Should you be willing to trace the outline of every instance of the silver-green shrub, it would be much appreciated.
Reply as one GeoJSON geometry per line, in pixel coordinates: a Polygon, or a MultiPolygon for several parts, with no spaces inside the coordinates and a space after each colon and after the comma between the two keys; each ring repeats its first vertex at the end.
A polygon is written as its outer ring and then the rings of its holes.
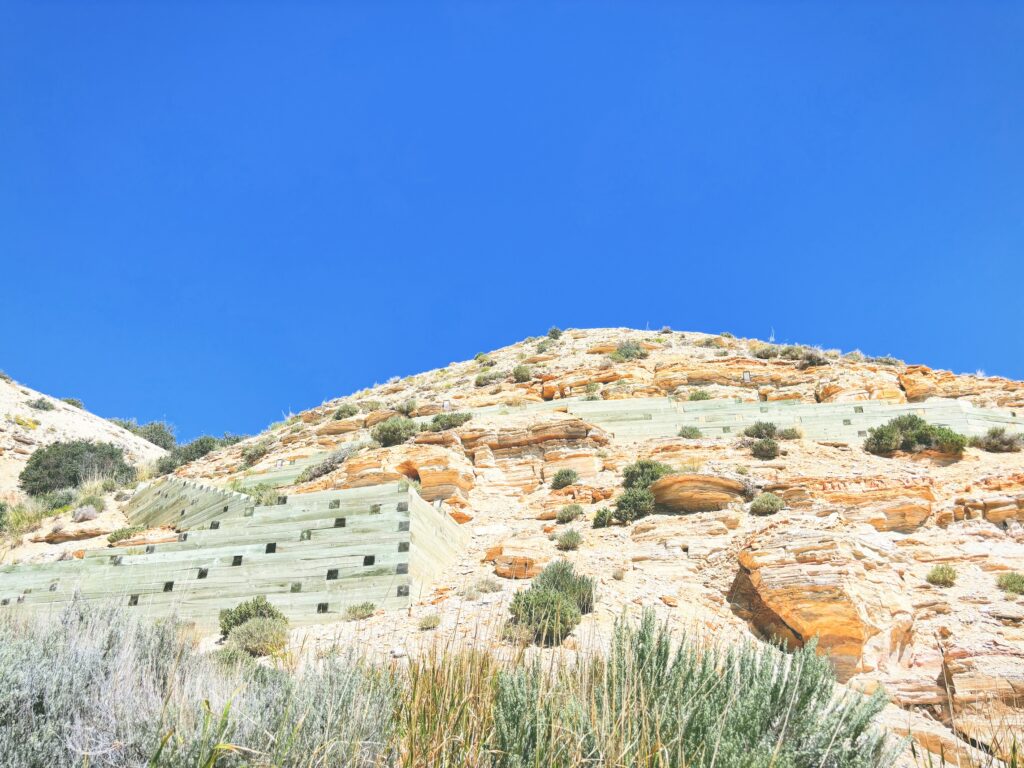
{"type": "Polygon", "coordinates": [[[0,763],[11,768],[82,768],[179,768],[183,766],[278,766],[282,768],[363,767],[386,765],[391,754],[395,692],[392,680],[345,656],[327,656],[296,675],[215,654],[202,655],[181,625],[173,621],[139,622],[122,608],[75,602],[57,617],[19,618],[9,615],[0,618],[0,763]]]}

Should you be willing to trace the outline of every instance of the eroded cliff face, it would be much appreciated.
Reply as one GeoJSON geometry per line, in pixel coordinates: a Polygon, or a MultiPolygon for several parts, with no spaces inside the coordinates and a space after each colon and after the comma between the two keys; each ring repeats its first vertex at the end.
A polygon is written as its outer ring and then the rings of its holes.
{"type": "MultiPolygon", "coordinates": [[[[409,479],[472,532],[472,541],[462,560],[444,575],[441,587],[422,601],[425,610],[439,610],[454,635],[479,637],[479,624],[502,616],[506,599],[553,558],[566,556],[600,583],[598,610],[586,617],[569,646],[605,636],[617,616],[651,606],[682,631],[710,632],[722,642],[754,639],[796,646],[817,638],[819,651],[831,655],[841,681],[864,691],[882,685],[903,714],[887,713],[888,722],[933,752],[976,748],[1006,757],[1009,746],[995,735],[1024,725],[1024,599],[997,588],[999,574],[1024,570],[1024,454],[968,450],[957,460],[933,454],[880,457],[863,452],[861,441],[787,440],[774,460],[754,459],[740,429],[714,437],[620,437],[613,416],[599,424],[567,411],[582,398],[617,402],[652,397],[758,403],[921,403],[940,396],[1014,416],[1024,407],[1024,384],[999,378],[958,375],[855,354],[780,352],[760,342],[701,334],[603,329],[565,332],[558,340],[533,339],[466,362],[380,386],[313,408],[253,439],[269,442],[269,452],[253,467],[243,467],[240,444],[181,469],[180,474],[225,483],[275,481],[289,494],[409,479]],[[630,524],[593,529],[591,521],[621,493],[621,469],[641,457],[668,463],[676,472],[653,486],[660,511],[630,524]],[[370,443],[372,428],[402,410],[417,418],[448,412],[472,412],[472,419],[456,429],[420,433],[401,445],[383,448],[370,443]],[[581,549],[561,554],[551,539],[557,510],[572,502],[583,506],[581,549]],[[749,514],[749,500],[763,490],[775,493],[787,503],[783,511],[764,517],[749,514]],[[297,472],[340,450],[351,454],[311,482],[298,482],[297,472]],[[953,587],[932,586],[925,577],[936,564],[951,564],[959,574],[953,587]],[[470,586],[487,573],[502,578],[503,593],[480,596],[470,586]],[[510,374],[476,387],[478,376],[528,365],[518,384],[510,374]],[[577,481],[555,491],[550,481],[561,468],[575,470],[577,481]],[[646,357],[615,359],[623,341],[633,341],[646,357]],[[360,410],[334,417],[345,403],[360,410]]],[[[375,617],[370,626],[380,643],[415,642],[415,615],[375,617]]]]}

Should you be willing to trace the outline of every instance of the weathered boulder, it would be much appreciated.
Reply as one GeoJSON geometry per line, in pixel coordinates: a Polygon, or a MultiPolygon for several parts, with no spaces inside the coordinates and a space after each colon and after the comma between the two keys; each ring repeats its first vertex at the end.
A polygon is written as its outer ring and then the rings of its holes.
{"type": "Polygon", "coordinates": [[[560,505],[569,503],[590,504],[612,498],[616,491],[612,488],[602,488],[581,484],[574,484],[551,492],[550,501],[560,505]]]}
{"type": "Polygon", "coordinates": [[[952,520],[945,519],[941,522],[947,523],[956,520],[983,519],[994,524],[1002,526],[1009,520],[1024,522],[1024,494],[962,498],[957,498],[952,513],[952,520]]]}
{"type": "Polygon", "coordinates": [[[662,478],[652,484],[651,489],[659,506],[677,512],[696,512],[722,509],[733,502],[742,501],[746,490],[743,484],[734,480],[713,475],[691,474],[674,474],[662,478]]]}
{"type": "Polygon", "coordinates": [[[931,503],[915,499],[903,499],[881,504],[868,504],[861,506],[851,506],[843,511],[844,518],[854,522],[866,522],[879,531],[892,531],[907,533],[918,528],[926,522],[931,514],[931,503]]]}
{"type": "Polygon", "coordinates": [[[790,507],[806,507],[817,501],[839,508],[844,518],[852,522],[868,523],[880,531],[910,532],[924,524],[932,514],[936,498],[933,486],[919,481],[909,482],[896,478],[865,476],[837,477],[796,477],[767,485],[765,489],[781,496],[790,507]]]}
{"type": "Polygon", "coordinates": [[[398,411],[385,409],[381,410],[373,411],[365,415],[365,427],[370,428],[392,417],[402,415],[398,411]]]}
{"type": "Polygon", "coordinates": [[[820,403],[841,403],[874,400],[880,400],[895,403],[905,403],[907,398],[894,371],[880,369],[872,366],[860,366],[853,368],[836,369],[828,379],[819,380],[815,388],[815,398],[820,403]]]}
{"type": "Polygon", "coordinates": [[[566,374],[551,374],[542,376],[541,395],[545,401],[581,393],[588,384],[608,384],[621,381],[643,384],[652,382],[652,374],[645,366],[635,363],[628,363],[608,368],[582,369],[566,374]]]}
{"type": "Polygon", "coordinates": [[[500,545],[488,549],[482,561],[494,563],[494,574],[500,577],[511,579],[527,579],[532,578],[540,573],[549,559],[543,552],[544,542],[539,539],[520,539],[508,541],[500,545]]]}
{"type": "Polygon", "coordinates": [[[906,754],[896,765],[911,767],[922,763],[928,764],[952,766],[985,765],[990,763],[991,757],[982,750],[973,747],[956,737],[952,731],[931,717],[918,712],[901,709],[894,705],[888,705],[878,716],[877,722],[898,737],[907,737],[920,748],[932,754],[930,758],[906,754]]]}
{"type": "Polygon", "coordinates": [[[450,451],[424,446],[426,450],[406,449],[395,452],[392,458],[396,461],[395,468],[406,477],[419,481],[419,494],[426,500],[445,499],[451,496],[464,494],[474,486],[474,476],[468,461],[450,451]]]}
{"type": "Polygon", "coordinates": [[[91,505],[85,505],[75,509],[71,512],[72,522],[76,523],[80,523],[88,521],[95,520],[99,513],[95,507],[91,505]]]}

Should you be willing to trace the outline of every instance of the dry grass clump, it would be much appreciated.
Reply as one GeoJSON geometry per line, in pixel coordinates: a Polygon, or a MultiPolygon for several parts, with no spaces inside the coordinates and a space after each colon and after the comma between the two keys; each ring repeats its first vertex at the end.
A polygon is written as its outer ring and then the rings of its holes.
{"type": "Polygon", "coordinates": [[[281,653],[286,647],[288,640],[288,622],[282,618],[257,617],[248,620],[232,629],[228,637],[228,645],[254,657],[263,657],[281,653]]]}
{"type": "Polygon", "coordinates": [[[1020,595],[1024,593],[1024,574],[1012,572],[999,575],[997,583],[1000,589],[1010,594],[1020,595]]]}
{"type": "Polygon", "coordinates": [[[933,567],[926,576],[926,581],[934,586],[949,587],[954,586],[957,576],[957,571],[951,566],[944,564],[933,567]]]}
{"type": "Polygon", "coordinates": [[[418,629],[421,631],[427,631],[435,629],[440,625],[440,616],[437,612],[428,614],[420,618],[418,622],[418,629]]]}
{"type": "Polygon", "coordinates": [[[557,523],[564,524],[571,523],[580,517],[583,513],[582,505],[573,503],[565,506],[560,509],[556,516],[557,523]]]}
{"type": "Polygon", "coordinates": [[[133,525],[117,529],[107,536],[108,543],[113,544],[129,539],[141,533],[145,530],[145,526],[137,525],[133,525]]]}
{"type": "Polygon", "coordinates": [[[366,619],[373,615],[376,610],[376,605],[371,602],[367,601],[348,605],[344,611],[344,618],[349,621],[354,621],[366,619]]]}
{"type": "Polygon", "coordinates": [[[1004,427],[991,427],[984,436],[971,438],[970,445],[988,452],[998,453],[1019,452],[1024,446],[1024,435],[1008,433],[1004,427]]]}
{"type": "Polygon", "coordinates": [[[251,467],[267,455],[270,451],[271,443],[269,440],[262,440],[257,442],[243,447],[241,451],[242,466],[246,468],[251,467]]]}
{"type": "MultiPolygon", "coordinates": [[[[49,518],[68,513],[79,508],[90,507],[97,513],[102,512],[106,506],[105,493],[117,488],[117,482],[110,478],[93,477],[76,488],[62,488],[26,498],[14,504],[0,502],[0,537],[12,540],[16,540],[28,533],[39,528],[49,518]]],[[[79,519],[90,519],[96,515],[90,514],[79,519]]]]}
{"type": "Polygon", "coordinates": [[[393,416],[375,426],[371,431],[372,438],[382,446],[387,447],[398,445],[405,442],[416,434],[419,430],[418,424],[405,416],[393,416]]]}
{"type": "Polygon", "coordinates": [[[578,531],[571,529],[558,535],[556,542],[557,548],[562,551],[572,551],[578,549],[583,540],[581,535],[578,531]]]}

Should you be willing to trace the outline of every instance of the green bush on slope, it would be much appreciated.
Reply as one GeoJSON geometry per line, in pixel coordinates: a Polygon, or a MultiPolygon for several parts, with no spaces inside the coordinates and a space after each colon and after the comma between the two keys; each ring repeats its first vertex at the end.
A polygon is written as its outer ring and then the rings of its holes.
{"type": "Polygon", "coordinates": [[[79,440],[64,442],[56,442],[38,449],[32,454],[19,476],[19,484],[25,492],[31,495],[39,495],[63,489],[76,487],[88,481],[100,478],[110,478],[119,483],[129,482],[135,478],[135,469],[125,462],[123,449],[108,443],[79,440]]]}
{"type": "Polygon", "coordinates": [[[232,609],[224,609],[220,612],[219,619],[220,628],[222,637],[228,637],[235,628],[255,618],[266,618],[286,621],[284,614],[263,596],[258,596],[241,603],[232,609]]]}
{"type": "Polygon", "coordinates": [[[225,433],[224,437],[218,438],[206,435],[197,438],[186,444],[175,446],[169,453],[158,460],[156,466],[156,474],[161,475],[170,473],[183,465],[199,459],[214,451],[240,442],[244,437],[225,433]]]}
{"type": "Polygon", "coordinates": [[[864,444],[864,450],[879,455],[888,455],[900,450],[907,452],[917,452],[929,449],[935,449],[942,453],[957,455],[962,453],[967,444],[967,438],[951,429],[930,424],[917,415],[909,414],[897,417],[878,427],[869,430],[869,435],[864,444]]]}
{"type": "Polygon", "coordinates": [[[393,416],[375,426],[371,431],[371,437],[385,447],[394,446],[405,442],[419,431],[416,423],[410,419],[402,416],[393,416]]]}
{"type": "Polygon", "coordinates": [[[131,432],[153,444],[166,450],[171,450],[177,445],[173,427],[168,423],[161,421],[153,421],[141,425],[134,419],[110,418],[110,422],[131,432]]]}

